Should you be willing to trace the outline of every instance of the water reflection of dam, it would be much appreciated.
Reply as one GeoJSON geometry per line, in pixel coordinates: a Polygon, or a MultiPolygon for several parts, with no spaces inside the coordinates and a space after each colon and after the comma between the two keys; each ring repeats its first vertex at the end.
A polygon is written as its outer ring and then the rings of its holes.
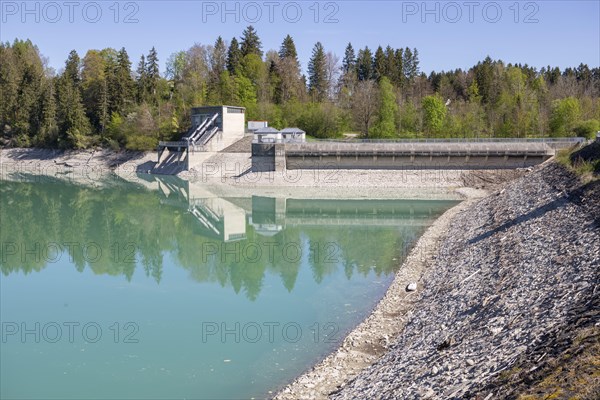
{"type": "Polygon", "coordinates": [[[246,211],[230,202],[207,191],[198,192],[190,189],[189,182],[171,176],[154,176],[161,196],[161,203],[183,208],[198,221],[201,233],[210,237],[215,237],[225,242],[246,239],[246,211]]]}
{"type": "Polygon", "coordinates": [[[250,222],[261,233],[273,234],[282,230],[286,226],[358,226],[362,227],[371,226],[426,226],[444,210],[454,202],[441,200],[399,200],[323,199],[279,199],[266,197],[252,196],[252,214],[250,222]]]}
{"type": "Polygon", "coordinates": [[[198,187],[176,177],[152,176],[161,197],[161,203],[184,209],[198,222],[199,233],[206,236],[217,238],[225,242],[245,239],[247,226],[251,225],[257,234],[264,236],[273,236],[284,230],[286,226],[337,226],[360,227],[378,226],[425,227],[443,211],[456,202],[444,200],[384,200],[350,199],[301,199],[254,196],[250,199],[230,198],[220,198],[205,187],[198,187]]]}

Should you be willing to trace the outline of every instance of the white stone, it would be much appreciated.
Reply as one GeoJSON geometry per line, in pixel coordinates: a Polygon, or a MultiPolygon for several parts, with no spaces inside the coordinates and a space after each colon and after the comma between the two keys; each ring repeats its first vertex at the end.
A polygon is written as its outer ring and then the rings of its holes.
{"type": "Polygon", "coordinates": [[[416,291],[417,289],[417,283],[413,282],[410,282],[406,287],[406,291],[409,292],[416,291]]]}

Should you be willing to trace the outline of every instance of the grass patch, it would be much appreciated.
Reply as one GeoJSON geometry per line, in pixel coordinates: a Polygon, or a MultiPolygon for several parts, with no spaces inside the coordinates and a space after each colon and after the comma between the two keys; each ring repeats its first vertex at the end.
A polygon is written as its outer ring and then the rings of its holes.
{"type": "Polygon", "coordinates": [[[518,396],[518,400],[567,399],[584,399],[595,400],[600,398],[600,328],[592,327],[583,330],[569,348],[544,367],[544,378],[525,390],[518,396]]]}
{"type": "Polygon", "coordinates": [[[591,181],[600,179],[600,144],[596,143],[593,143],[583,148],[577,148],[563,149],[558,151],[555,156],[556,161],[580,177],[581,180],[586,183],[591,181]]]}

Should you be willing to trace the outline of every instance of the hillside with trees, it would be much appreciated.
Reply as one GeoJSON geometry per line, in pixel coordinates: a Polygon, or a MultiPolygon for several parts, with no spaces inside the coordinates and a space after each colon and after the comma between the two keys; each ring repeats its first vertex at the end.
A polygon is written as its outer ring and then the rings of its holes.
{"type": "Polygon", "coordinates": [[[512,65],[488,57],[469,69],[424,73],[419,68],[418,49],[385,47],[356,49],[349,43],[340,56],[319,42],[315,44],[304,75],[293,38],[287,34],[278,50],[264,51],[257,31],[249,25],[239,37],[227,41],[219,36],[212,45],[198,44],[168,56],[164,74],[160,74],[158,53],[153,47],[134,66],[125,48],[90,50],[82,57],[73,50],[68,55],[63,69],[55,74],[38,48],[29,39],[0,44],[0,146],[69,148],[78,149],[101,146],[117,149],[146,150],[155,148],[159,140],[177,140],[189,128],[191,107],[203,105],[227,104],[247,107],[247,119],[268,120],[273,127],[298,126],[315,138],[338,137],[347,132],[359,133],[363,138],[510,137],[571,136],[591,136],[600,129],[600,68],[581,64],[575,68],[544,67],[539,70],[527,65],[512,65]]]}

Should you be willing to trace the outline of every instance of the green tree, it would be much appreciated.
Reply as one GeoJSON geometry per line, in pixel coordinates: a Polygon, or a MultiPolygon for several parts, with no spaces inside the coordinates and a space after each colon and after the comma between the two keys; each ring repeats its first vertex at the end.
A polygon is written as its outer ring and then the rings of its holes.
{"type": "Polygon", "coordinates": [[[117,112],[122,114],[126,113],[127,107],[133,105],[134,93],[134,82],[131,73],[131,63],[125,48],[121,48],[117,54],[112,82],[110,82],[110,108],[111,112],[117,112]]]}
{"type": "Polygon", "coordinates": [[[348,44],[345,50],[344,57],[342,62],[342,66],[344,74],[347,74],[354,70],[356,66],[356,57],[354,49],[351,43],[348,43],[348,44]]]}
{"type": "Polygon", "coordinates": [[[58,128],[56,120],[56,105],[54,83],[52,80],[44,80],[42,88],[42,92],[39,101],[39,105],[34,115],[37,123],[34,128],[35,135],[36,133],[34,144],[39,145],[44,145],[53,144],[56,140],[58,136],[58,128]]]}
{"type": "Polygon", "coordinates": [[[382,77],[379,83],[379,105],[377,118],[370,132],[369,136],[377,138],[392,137],[395,133],[395,119],[398,112],[398,106],[397,104],[393,86],[387,77],[382,77]]]}
{"type": "Polygon", "coordinates": [[[105,71],[107,60],[106,52],[95,50],[88,50],[82,61],[82,80],[81,84],[82,90],[82,100],[89,120],[96,131],[101,131],[104,124],[108,119],[108,92],[105,71]]]}
{"type": "Polygon", "coordinates": [[[227,65],[227,47],[223,39],[219,36],[211,50],[209,56],[209,75],[208,90],[213,104],[218,104],[223,102],[219,88],[221,75],[226,69],[227,65]]]}
{"type": "Polygon", "coordinates": [[[394,49],[388,45],[385,50],[385,75],[389,78],[391,83],[394,84],[394,80],[397,79],[395,75],[397,74],[397,68],[395,54],[394,49]]]}
{"type": "Polygon", "coordinates": [[[67,61],[65,70],[57,82],[57,114],[59,135],[58,136],[58,146],[64,148],[85,148],[90,142],[91,127],[86,115],[82,101],[80,91],[78,86],[79,80],[73,73],[73,67],[74,63],[78,63],[79,57],[72,51],[67,61]]]}
{"type": "Polygon", "coordinates": [[[373,59],[371,51],[367,46],[365,49],[359,50],[357,58],[357,71],[359,81],[369,80],[373,78],[373,59]]]}
{"type": "Polygon", "coordinates": [[[30,146],[38,133],[40,122],[38,112],[39,99],[43,92],[46,79],[42,62],[38,49],[29,41],[14,40],[12,47],[8,43],[0,45],[0,98],[0,132],[12,140],[14,145],[25,146],[30,146]]]}
{"type": "Polygon", "coordinates": [[[403,87],[405,82],[404,59],[404,52],[401,48],[395,50],[394,56],[395,62],[395,66],[396,68],[392,75],[392,81],[395,85],[399,87],[403,87]]]}
{"type": "Polygon", "coordinates": [[[387,62],[385,54],[382,47],[380,45],[376,51],[373,60],[373,78],[378,81],[385,76],[387,76],[387,62]]]}
{"type": "Polygon", "coordinates": [[[227,69],[230,75],[234,75],[239,71],[240,64],[242,57],[242,53],[239,47],[238,40],[234,37],[231,41],[228,49],[227,56],[227,69]]]}
{"type": "Polygon", "coordinates": [[[444,101],[439,95],[431,95],[425,97],[422,99],[423,119],[423,127],[426,132],[435,134],[440,133],[443,126],[447,111],[444,101]]]}
{"type": "Polygon", "coordinates": [[[308,65],[309,83],[309,92],[314,101],[321,102],[327,98],[327,93],[329,85],[327,78],[327,62],[325,52],[323,46],[319,41],[314,46],[311,58],[308,65]]]}
{"type": "Polygon", "coordinates": [[[275,101],[280,104],[295,99],[300,99],[305,89],[302,82],[301,77],[300,65],[295,44],[291,36],[287,35],[283,41],[278,56],[278,60],[275,61],[274,70],[277,78],[277,82],[275,90],[275,101]]]}
{"type": "Polygon", "coordinates": [[[581,112],[579,101],[573,97],[567,97],[567,98],[556,100],[552,103],[552,110],[550,120],[550,127],[551,131],[554,136],[569,135],[573,135],[573,129],[580,118],[581,112]]]}
{"type": "Polygon", "coordinates": [[[278,54],[281,59],[287,58],[291,58],[297,62],[298,62],[298,56],[296,47],[293,39],[288,33],[284,39],[282,43],[278,54]]]}
{"type": "Polygon", "coordinates": [[[241,46],[240,48],[242,57],[251,54],[255,54],[261,59],[263,55],[261,42],[256,31],[252,25],[249,25],[244,31],[242,35],[241,46]]]}
{"type": "Polygon", "coordinates": [[[159,62],[158,56],[155,47],[152,47],[145,61],[145,73],[144,77],[145,85],[141,87],[145,94],[145,100],[155,104],[159,103],[158,102],[158,93],[157,91],[160,79],[159,62]]]}
{"type": "Polygon", "coordinates": [[[136,72],[136,87],[137,99],[138,105],[148,101],[148,96],[147,92],[148,84],[148,77],[146,59],[144,55],[142,55],[138,64],[136,72]]]}
{"type": "Polygon", "coordinates": [[[81,62],[80,58],[78,54],[74,49],[69,54],[69,55],[65,64],[65,69],[63,74],[77,87],[78,87],[81,81],[80,71],[81,67],[81,62]]]}

